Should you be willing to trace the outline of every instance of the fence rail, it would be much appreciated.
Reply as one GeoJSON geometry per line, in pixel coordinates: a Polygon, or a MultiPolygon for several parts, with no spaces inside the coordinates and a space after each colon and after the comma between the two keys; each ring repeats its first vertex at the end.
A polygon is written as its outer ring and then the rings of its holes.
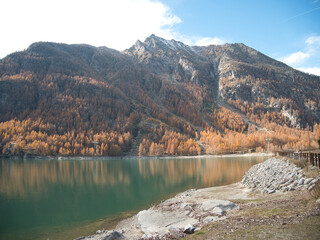
{"type": "Polygon", "coordinates": [[[306,160],[310,162],[310,164],[319,168],[320,168],[320,153],[316,152],[310,152],[312,151],[304,152],[301,151],[297,152],[280,151],[276,153],[281,156],[287,156],[296,159],[302,160],[306,160]]]}

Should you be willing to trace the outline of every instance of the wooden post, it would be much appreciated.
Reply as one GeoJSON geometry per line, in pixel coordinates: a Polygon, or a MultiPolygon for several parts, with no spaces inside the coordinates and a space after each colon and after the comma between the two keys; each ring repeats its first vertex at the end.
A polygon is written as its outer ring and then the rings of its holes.
{"type": "Polygon", "coordinates": [[[313,165],[314,156],[315,154],[314,153],[310,153],[309,162],[309,163],[313,165]]]}

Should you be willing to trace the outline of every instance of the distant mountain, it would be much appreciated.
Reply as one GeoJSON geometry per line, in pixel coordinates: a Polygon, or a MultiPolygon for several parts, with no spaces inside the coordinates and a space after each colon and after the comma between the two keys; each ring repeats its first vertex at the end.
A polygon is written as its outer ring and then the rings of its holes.
{"type": "Polygon", "coordinates": [[[241,106],[245,102],[251,105],[257,102],[261,102],[266,110],[271,111],[279,112],[289,119],[293,126],[305,127],[309,125],[312,125],[320,120],[319,100],[320,86],[320,77],[311,75],[298,71],[255,50],[242,44],[213,45],[205,47],[191,47],[174,40],[166,40],[152,35],[143,43],[137,40],[136,44],[124,52],[125,53],[132,56],[140,63],[147,65],[150,70],[158,75],[162,80],[166,80],[176,84],[191,83],[203,88],[208,97],[214,100],[221,99],[222,101],[229,102],[240,100],[241,106]]]}
{"type": "Polygon", "coordinates": [[[98,144],[98,150],[94,147],[95,154],[108,155],[117,155],[124,152],[136,154],[141,144],[150,150],[152,143],[157,151],[169,154],[169,139],[180,139],[176,149],[190,138],[194,141],[188,148],[194,148],[191,154],[205,149],[197,136],[201,130],[209,128],[219,130],[223,135],[228,129],[239,132],[247,131],[249,122],[261,127],[266,121],[297,128],[311,127],[320,122],[320,77],[302,73],[255,50],[242,44],[211,45],[206,47],[190,46],[174,40],[168,40],[152,35],[143,42],[138,41],[130,48],[122,52],[104,47],[95,47],[87,45],[72,45],[44,42],[34,43],[26,51],[13,53],[0,61],[0,119],[3,128],[27,125],[18,135],[23,136],[20,140],[13,137],[18,130],[12,130],[6,139],[4,129],[0,137],[3,154],[16,149],[11,141],[17,146],[24,145],[16,152],[28,152],[39,154],[38,147],[28,145],[35,141],[26,138],[32,131],[41,132],[36,126],[41,124],[43,131],[48,135],[62,136],[69,132],[75,140],[82,134],[84,139],[74,141],[72,147],[61,145],[45,150],[41,153],[73,155],[87,155],[92,149],[92,143],[98,144]],[[229,118],[224,119],[224,115],[234,116],[232,122],[229,118]],[[103,140],[97,136],[103,132],[103,140]],[[76,143],[80,145],[75,152],[76,143]]]}

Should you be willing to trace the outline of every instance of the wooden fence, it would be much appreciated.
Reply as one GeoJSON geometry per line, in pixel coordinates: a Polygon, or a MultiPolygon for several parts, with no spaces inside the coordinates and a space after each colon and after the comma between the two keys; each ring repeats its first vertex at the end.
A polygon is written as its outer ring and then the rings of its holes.
{"type": "Polygon", "coordinates": [[[298,152],[280,151],[276,153],[281,156],[287,156],[292,158],[301,160],[305,160],[309,161],[312,165],[317,167],[320,168],[320,153],[318,152],[304,152],[300,151],[298,152]]]}

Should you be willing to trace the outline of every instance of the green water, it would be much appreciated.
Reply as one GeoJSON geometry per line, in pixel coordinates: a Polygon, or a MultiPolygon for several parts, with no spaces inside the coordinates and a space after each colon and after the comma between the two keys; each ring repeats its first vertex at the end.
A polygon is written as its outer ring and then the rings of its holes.
{"type": "Polygon", "coordinates": [[[60,160],[56,159],[48,160],[30,159],[26,160],[4,159],[0,160],[0,239],[56,239],[55,232],[78,228],[107,217],[114,216],[130,211],[135,211],[146,208],[162,199],[190,188],[198,188],[230,184],[240,180],[245,172],[253,165],[266,159],[266,157],[211,157],[209,158],[190,158],[184,159],[180,158],[164,159],[88,159],[82,160],[76,159],[60,160]]]}

